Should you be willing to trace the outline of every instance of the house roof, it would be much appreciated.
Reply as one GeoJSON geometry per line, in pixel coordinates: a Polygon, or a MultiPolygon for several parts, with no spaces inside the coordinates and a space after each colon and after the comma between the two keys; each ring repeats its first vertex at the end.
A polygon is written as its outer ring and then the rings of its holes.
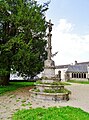
{"type": "Polygon", "coordinates": [[[81,65],[79,64],[84,65],[89,65],[89,62],[79,62],[81,63],[77,63],[77,65],[81,65]]]}
{"type": "Polygon", "coordinates": [[[68,68],[69,64],[65,65],[62,65],[56,66],[56,69],[68,68]]]}
{"type": "MultiPolygon", "coordinates": [[[[70,64],[66,64],[66,65],[59,65],[54,67],[56,67],[56,69],[63,69],[63,68],[68,68],[69,66],[71,66],[70,64]]],[[[76,63],[76,65],[89,65],[89,61],[85,62],[76,63]]],[[[72,66],[73,66],[73,65],[72,66]]],[[[75,65],[74,65],[75,66],[75,65]]]]}
{"type": "Polygon", "coordinates": [[[83,64],[79,64],[81,65],[72,65],[68,66],[67,72],[82,72],[87,73],[88,72],[87,65],[83,64]]]}

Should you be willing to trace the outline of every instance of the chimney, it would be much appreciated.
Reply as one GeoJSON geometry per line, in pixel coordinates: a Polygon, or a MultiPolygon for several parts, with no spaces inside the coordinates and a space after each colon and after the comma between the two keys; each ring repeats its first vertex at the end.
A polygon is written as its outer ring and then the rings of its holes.
{"type": "Polygon", "coordinates": [[[75,65],[77,65],[77,61],[75,61],[75,65]]]}

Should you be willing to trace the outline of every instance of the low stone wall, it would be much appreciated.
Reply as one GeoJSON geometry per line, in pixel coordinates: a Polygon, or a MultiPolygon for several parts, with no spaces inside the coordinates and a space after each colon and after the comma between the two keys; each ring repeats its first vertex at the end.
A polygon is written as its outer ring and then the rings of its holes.
{"type": "Polygon", "coordinates": [[[37,83],[36,88],[40,90],[40,92],[44,91],[46,89],[54,89],[55,90],[64,89],[64,85],[55,85],[43,84],[38,84],[37,83]]]}
{"type": "Polygon", "coordinates": [[[50,79],[52,78],[48,79],[42,79],[42,83],[51,83],[60,81],[61,80],[54,78],[56,79],[50,79]]]}
{"type": "Polygon", "coordinates": [[[31,97],[37,99],[45,100],[52,101],[68,101],[69,99],[69,93],[47,93],[39,92],[35,92],[31,90],[29,90],[30,96],[31,97]]]}

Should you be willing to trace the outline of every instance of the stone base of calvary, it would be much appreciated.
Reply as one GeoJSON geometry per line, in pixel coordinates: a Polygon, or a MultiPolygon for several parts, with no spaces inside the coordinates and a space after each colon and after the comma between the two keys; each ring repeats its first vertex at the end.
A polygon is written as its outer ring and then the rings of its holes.
{"type": "Polygon", "coordinates": [[[42,76],[42,80],[41,81],[37,81],[36,83],[36,87],[35,85],[34,89],[29,90],[30,94],[30,97],[37,99],[44,100],[52,101],[56,101],[69,100],[69,96],[70,92],[66,89],[65,90],[64,86],[62,82],[60,82],[59,78],[55,77],[55,63],[52,59],[52,54],[51,50],[52,50],[51,42],[51,38],[52,34],[51,33],[52,29],[52,25],[53,25],[51,22],[51,20],[49,20],[48,25],[48,31],[49,29],[48,38],[48,57],[46,61],[44,63],[44,72],[42,76]]]}

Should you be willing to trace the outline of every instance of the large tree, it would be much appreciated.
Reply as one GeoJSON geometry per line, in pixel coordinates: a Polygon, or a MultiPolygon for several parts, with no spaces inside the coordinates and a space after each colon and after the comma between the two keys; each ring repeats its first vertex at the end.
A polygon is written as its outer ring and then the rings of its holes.
{"type": "Polygon", "coordinates": [[[46,52],[45,50],[46,44],[47,43],[45,39],[47,25],[46,24],[45,16],[45,12],[48,8],[49,7],[44,5],[44,6],[37,4],[37,2],[33,0],[0,0],[0,84],[5,85],[9,83],[10,73],[18,71],[18,74],[22,76],[28,76],[32,77],[38,74],[39,72],[43,70],[43,63],[46,58],[47,53],[46,52]]]}

